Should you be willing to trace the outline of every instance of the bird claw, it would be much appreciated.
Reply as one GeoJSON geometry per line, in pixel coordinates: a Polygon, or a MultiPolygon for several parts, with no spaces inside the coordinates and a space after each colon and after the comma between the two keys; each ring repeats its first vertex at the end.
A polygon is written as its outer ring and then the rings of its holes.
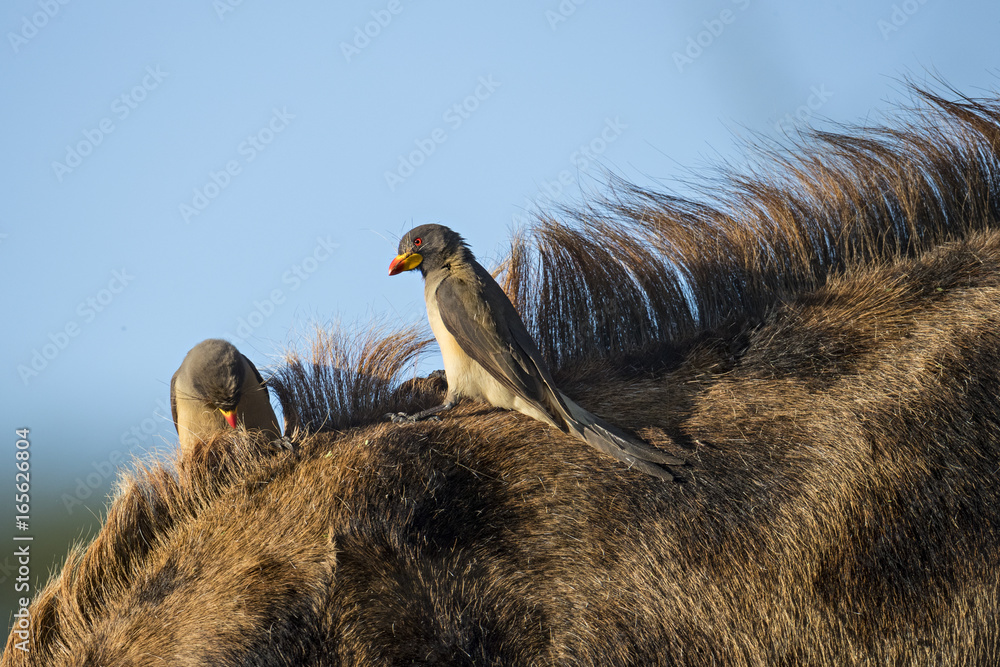
{"type": "Polygon", "coordinates": [[[291,439],[286,436],[271,441],[271,446],[280,451],[282,450],[286,450],[293,453],[295,452],[295,446],[291,439]]]}

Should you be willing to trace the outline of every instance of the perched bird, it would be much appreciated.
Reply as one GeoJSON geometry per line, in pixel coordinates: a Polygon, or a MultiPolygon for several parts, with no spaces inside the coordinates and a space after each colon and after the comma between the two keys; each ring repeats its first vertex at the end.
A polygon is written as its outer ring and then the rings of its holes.
{"type": "Polygon", "coordinates": [[[520,316],[496,281],[476,260],[461,236],[444,225],[429,224],[415,227],[400,240],[397,257],[390,263],[389,276],[419,268],[425,280],[425,296],[429,322],[442,353],[448,389],[444,404],[413,415],[401,413],[389,415],[393,422],[417,421],[452,408],[461,397],[484,400],[496,407],[516,410],[584,440],[595,448],[653,476],[671,481],[673,475],[663,465],[682,465],[683,461],[634,438],[583,409],[558,390],[537,346],[528,332],[520,316]]]}
{"type": "Polygon", "coordinates": [[[208,441],[212,435],[228,427],[236,428],[239,423],[250,429],[260,429],[277,440],[281,435],[276,416],[270,404],[269,393],[257,368],[229,342],[219,339],[206,339],[190,350],[171,380],[170,390],[172,414],[182,449],[188,451],[208,441]]]}

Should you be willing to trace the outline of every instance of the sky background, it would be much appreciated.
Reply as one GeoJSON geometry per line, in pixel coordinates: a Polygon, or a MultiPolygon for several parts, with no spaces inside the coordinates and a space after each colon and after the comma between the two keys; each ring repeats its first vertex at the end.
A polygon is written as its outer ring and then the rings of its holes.
{"type": "MultiPolygon", "coordinates": [[[[491,267],[503,256],[511,230],[528,223],[532,209],[579,203],[615,173],[642,185],[679,191],[721,161],[740,161],[742,141],[837,123],[873,124],[897,103],[910,101],[902,79],[931,83],[936,76],[970,96],[988,96],[1000,86],[1000,3],[868,0],[823,3],[751,0],[667,2],[414,2],[406,0],[273,3],[250,0],[88,3],[69,0],[7,0],[0,9],[0,120],[0,281],[4,318],[0,341],[0,485],[0,603],[14,594],[13,535],[33,534],[32,593],[71,540],[93,535],[112,481],[129,458],[177,446],[168,403],[170,378],[189,349],[204,338],[227,337],[262,369],[277,363],[283,350],[305,346],[314,323],[425,322],[422,284],[417,275],[386,276],[400,236],[418,223],[441,222],[464,234],[482,263],[491,267]],[[13,527],[14,472],[15,428],[30,428],[31,526],[24,534],[13,527]]],[[[439,367],[435,350],[422,368],[439,367]]]]}

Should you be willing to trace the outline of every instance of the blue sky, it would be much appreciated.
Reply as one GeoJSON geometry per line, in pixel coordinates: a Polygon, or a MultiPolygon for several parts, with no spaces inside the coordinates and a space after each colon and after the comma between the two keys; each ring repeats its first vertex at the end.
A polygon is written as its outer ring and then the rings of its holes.
{"type": "Polygon", "coordinates": [[[1000,6],[993,2],[859,0],[817,3],[716,0],[712,2],[448,2],[266,3],[255,0],[158,3],[7,0],[0,11],[0,81],[4,90],[0,214],[0,255],[5,325],[0,331],[2,431],[13,453],[14,428],[31,428],[34,507],[80,516],[79,505],[101,508],[106,487],[126,456],[176,446],[167,400],[169,379],[190,347],[208,337],[228,337],[262,368],[275,363],[284,349],[304,345],[314,323],[424,322],[423,288],[417,275],[386,276],[399,236],[417,223],[442,222],[463,233],[486,266],[502,256],[508,235],[536,205],[570,204],[601,187],[608,170],[645,185],[680,188],[721,160],[740,162],[742,139],[777,136],[807,125],[875,122],[892,103],[909,99],[900,81],[938,76],[972,96],[998,88],[1000,6]]]}

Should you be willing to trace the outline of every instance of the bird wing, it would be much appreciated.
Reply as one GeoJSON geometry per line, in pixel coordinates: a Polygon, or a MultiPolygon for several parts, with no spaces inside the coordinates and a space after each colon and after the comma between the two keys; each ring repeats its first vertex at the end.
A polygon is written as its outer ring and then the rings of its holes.
{"type": "Polygon", "coordinates": [[[442,322],[466,354],[477,362],[495,379],[505,387],[520,396],[540,404],[547,412],[566,411],[540,352],[515,309],[504,292],[486,270],[477,264],[473,266],[477,285],[453,274],[441,281],[435,293],[442,322]]]}
{"type": "Polygon", "coordinates": [[[170,384],[170,403],[172,416],[175,427],[179,434],[178,413],[177,408],[176,391],[175,387],[179,371],[172,376],[170,384]]]}
{"type": "Polygon", "coordinates": [[[246,363],[253,372],[258,384],[262,386],[265,392],[268,391],[262,376],[254,364],[246,356],[241,354],[241,356],[246,363]]]}

